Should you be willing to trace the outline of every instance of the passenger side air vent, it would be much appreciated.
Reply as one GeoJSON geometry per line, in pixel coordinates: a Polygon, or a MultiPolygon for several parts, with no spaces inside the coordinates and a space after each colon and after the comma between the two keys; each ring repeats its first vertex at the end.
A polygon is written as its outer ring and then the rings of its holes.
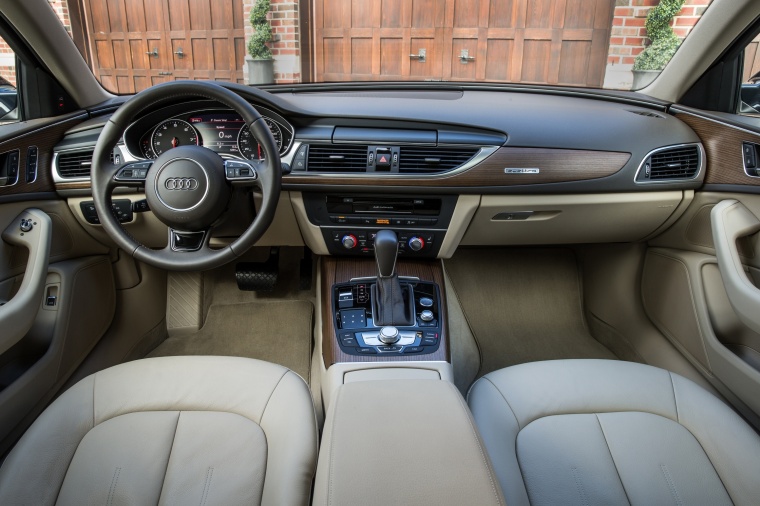
{"type": "Polygon", "coordinates": [[[694,179],[699,173],[702,161],[702,151],[699,144],[662,148],[654,151],[643,161],[636,178],[636,182],[650,182],[694,179]]]}
{"type": "Polygon", "coordinates": [[[309,172],[333,172],[335,173],[366,172],[367,167],[368,145],[319,145],[311,144],[308,149],[308,159],[307,166],[309,172]]]}
{"type": "Polygon", "coordinates": [[[401,147],[400,152],[399,173],[414,174],[432,174],[444,172],[454,169],[463,165],[479,152],[479,148],[473,147],[454,148],[442,147],[401,147]]]}
{"type": "MultiPolygon", "coordinates": [[[[91,166],[94,150],[85,150],[83,151],[77,151],[63,152],[59,153],[56,162],[59,174],[63,178],[85,178],[90,177],[91,166]]],[[[111,163],[115,162],[113,151],[110,156],[111,163]]]]}

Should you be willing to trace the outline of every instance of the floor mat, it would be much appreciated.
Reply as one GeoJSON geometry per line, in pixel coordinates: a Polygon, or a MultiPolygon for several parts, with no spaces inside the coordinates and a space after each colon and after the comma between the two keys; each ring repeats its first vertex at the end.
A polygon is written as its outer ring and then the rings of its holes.
{"type": "Polygon", "coordinates": [[[507,249],[469,250],[457,251],[452,259],[445,261],[445,267],[458,296],[465,316],[480,350],[481,364],[478,376],[508,366],[532,361],[575,358],[616,358],[609,350],[593,338],[586,327],[582,312],[581,284],[574,254],[569,249],[507,249]]]}
{"type": "Polygon", "coordinates": [[[249,357],[276,363],[287,367],[300,375],[308,384],[310,377],[313,307],[312,302],[301,300],[269,301],[230,304],[211,304],[204,326],[199,331],[191,334],[180,334],[168,338],[147,356],[151,357],[187,355],[216,355],[249,357]]]}

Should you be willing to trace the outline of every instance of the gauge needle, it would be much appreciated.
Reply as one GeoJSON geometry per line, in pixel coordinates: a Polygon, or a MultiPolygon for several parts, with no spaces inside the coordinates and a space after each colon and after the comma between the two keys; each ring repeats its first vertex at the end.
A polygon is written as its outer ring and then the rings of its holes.
{"type": "Polygon", "coordinates": [[[179,144],[179,140],[177,137],[173,137],[171,142],[172,148],[176,148],[179,144]]]}
{"type": "Polygon", "coordinates": [[[261,159],[262,157],[262,149],[260,144],[257,145],[257,150],[258,158],[261,159]]]}

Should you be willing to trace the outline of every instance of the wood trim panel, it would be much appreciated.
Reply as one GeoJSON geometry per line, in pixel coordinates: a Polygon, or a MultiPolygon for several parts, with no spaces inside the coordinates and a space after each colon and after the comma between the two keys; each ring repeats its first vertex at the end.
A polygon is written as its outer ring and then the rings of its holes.
{"type": "Polygon", "coordinates": [[[760,178],[753,178],[746,175],[743,168],[742,149],[742,142],[747,141],[760,144],[760,135],[751,133],[740,128],[724,124],[717,121],[687,113],[677,112],[676,117],[691,127],[701,139],[704,146],[707,160],[704,184],[723,184],[760,186],[760,178]]]}
{"type": "Polygon", "coordinates": [[[582,150],[505,147],[501,147],[484,161],[465,171],[451,175],[402,178],[385,177],[381,175],[376,177],[331,177],[327,175],[299,175],[293,174],[283,177],[283,184],[336,185],[422,186],[433,187],[462,187],[507,186],[582,181],[610,176],[620,171],[630,159],[630,153],[582,150]],[[540,168],[539,174],[504,174],[504,168],[540,168]]]}
{"type": "Polygon", "coordinates": [[[321,257],[321,270],[322,351],[325,367],[329,368],[332,364],[340,362],[383,362],[416,361],[449,361],[449,350],[447,322],[447,313],[443,273],[440,261],[418,261],[399,259],[397,263],[397,272],[402,276],[414,276],[424,281],[432,281],[438,284],[441,295],[441,306],[440,310],[442,323],[441,344],[435,353],[422,355],[368,356],[357,356],[343,353],[338,344],[332,316],[331,291],[334,284],[346,282],[355,277],[376,276],[376,266],[372,258],[347,258],[321,257]]]}
{"type": "Polygon", "coordinates": [[[18,148],[20,152],[19,173],[18,182],[12,186],[0,186],[0,196],[42,192],[52,192],[56,190],[51,171],[51,163],[54,146],[62,139],[66,131],[82,121],[85,117],[81,116],[53,123],[0,142],[0,154],[18,148]],[[26,183],[26,169],[27,149],[31,146],[37,146],[38,150],[37,179],[32,183],[26,183]]]}
{"type": "MultiPolygon", "coordinates": [[[[281,182],[285,185],[329,185],[333,186],[350,185],[395,187],[400,186],[452,187],[469,187],[510,186],[582,181],[610,176],[622,170],[630,158],[630,153],[582,150],[528,148],[502,147],[481,163],[463,172],[449,175],[405,178],[401,179],[380,175],[376,177],[331,177],[327,175],[286,175],[281,182]],[[540,168],[539,174],[505,174],[503,169],[508,168],[540,168]]],[[[55,189],[90,189],[90,182],[58,183],[55,189]]]]}

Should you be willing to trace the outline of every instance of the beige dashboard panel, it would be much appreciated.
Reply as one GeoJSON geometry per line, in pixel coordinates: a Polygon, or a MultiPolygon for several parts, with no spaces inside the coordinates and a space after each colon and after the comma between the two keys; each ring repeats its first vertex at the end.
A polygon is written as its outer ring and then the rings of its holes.
{"type": "Polygon", "coordinates": [[[628,193],[563,195],[482,195],[480,206],[462,240],[461,245],[511,245],[566,244],[639,241],[645,238],[666,222],[676,218],[673,213],[681,212],[685,206],[679,206],[686,199],[692,199],[693,192],[673,191],[628,193]]]}

